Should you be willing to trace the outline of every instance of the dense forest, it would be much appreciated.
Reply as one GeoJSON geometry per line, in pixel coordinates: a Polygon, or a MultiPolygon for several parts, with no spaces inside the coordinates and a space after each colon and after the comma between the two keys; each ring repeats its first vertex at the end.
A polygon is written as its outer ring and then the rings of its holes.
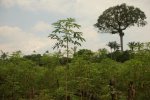
{"type": "Polygon", "coordinates": [[[102,48],[96,51],[94,51],[87,49],[78,49],[78,46],[81,46],[82,42],[86,42],[82,35],[82,32],[77,31],[82,27],[76,23],[75,24],[75,19],[71,18],[60,20],[52,24],[55,29],[48,37],[51,39],[57,40],[53,47],[57,52],[52,53],[46,50],[44,54],[40,54],[34,50],[32,54],[27,55],[23,55],[21,51],[16,51],[12,53],[9,53],[1,50],[0,63],[0,99],[3,100],[149,100],[150,98],[150,42],[141,43],[132,41],[127,44],[130,50],[123,50],[123,42],[124,30],[129,27],[135,25],[142,26],[146,25],[145,16],[144,12],[139,9],[132,6],[126,6],[126,3],[118,6],[112,7],[108,9],[99,17],[97,22],[94,26],[101,31],[108,33],[116,34],[118,33],[120,37],[120,44],[115,41],[111,41],[105,44],[111,49],[102,48]]]}

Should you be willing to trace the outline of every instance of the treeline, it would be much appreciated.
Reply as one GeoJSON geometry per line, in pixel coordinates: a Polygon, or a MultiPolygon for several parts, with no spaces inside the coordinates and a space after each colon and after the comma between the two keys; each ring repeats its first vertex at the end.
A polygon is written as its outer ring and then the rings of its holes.
{"type": "Polygon", "coordinates": [[[67,96],[67,100],[111,100],[109,99],[116,100],[149,100],[150,96],[150,89],[149,91],[150,85],[150,49],[143,49],[134,51],[130,50],[122,52],[118,50],[114,51],[111,53],[108,52],[107,49],[100,49],[96,52],[92,52],[91,50],[83,49],[74,52],[73,56],[68,59],[62,55],[64,53],[59,52],[51,54],[48,51],[42,55],[40,54],[34,53],[30,55],[22,55],[21,51],[17,51],[12,54],[8,57],[6,52],[2,52],[1,56],[0,65],[0,96],[1,100],[66,100],[66,94],[67,96]],[[66,69],[66,66],[69,66],[69,69],[66,69]],[[67,59],[69,63],[67,65],[67,59]],[[66,83],[67,85],[67,91],[66,88],[66,83]],[[112,57],[110,56],[112,53],[112,57]]]}

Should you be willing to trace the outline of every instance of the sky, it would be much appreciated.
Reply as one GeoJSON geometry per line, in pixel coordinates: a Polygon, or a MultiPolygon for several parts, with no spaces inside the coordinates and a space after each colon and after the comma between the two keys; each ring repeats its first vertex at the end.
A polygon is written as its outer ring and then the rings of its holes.
{"type": "Polygon", "coordinates": [[[124,31],[125,35],[124,36],[124,49],[128,49],[127,43],[133,41],[147,42],[150,41],[150,6],[150,0],[0,0],[0,50],[2,50],[6,52],[13,52],[19,50],[20,50],[25,54],[29,54],[33,52],[34,50],[39,53],[43,53],[48,50],[53,53],[52,47],[54,44],[56,42],[47,37],[54,29],[51,24],[61,19],[63,19],[71,17],[76,19],[76,23],[80,24],[82,26],[80,30],[82,33],[83,31],[83,36],[86,40],[86,42],[82,43],[82,49],[91,49],[92,51],[96,51],[101,48],[105,48],[109,49],[106,44],[111,41],[116,41],[120,44],[120,39],[118,34],[113,35],[108,33],[101,33],[93,26],[97,21],[98,17],[108,8],[119,4],[125,3],[130,6],[131,5],[139,8],[143,11],[144,11],[147,17],[146,22],[147,20],[147,25],[143,27],[136,27],[136,26],[128,28],[124,31]]]}

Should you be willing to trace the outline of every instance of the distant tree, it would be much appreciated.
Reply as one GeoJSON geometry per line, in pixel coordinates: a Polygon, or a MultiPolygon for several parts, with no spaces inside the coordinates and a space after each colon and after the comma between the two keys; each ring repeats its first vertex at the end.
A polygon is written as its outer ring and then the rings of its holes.
{"type": "Polygon", "coordinates": [[[94,54],[91,50],[85,49],[80,49],[80,50],[76,52],[75,56],[80,57],[81,57],[85,60],[90,60],[94,54]]]}
{"type": "Polygon", "coordinates": [[[129,51],[127,50],[122,52],[118,51],[114,53],[115,57],[115,60],[118,62],[124,62],[130,59],[132,59],[132,53],[129,51]]]}
{"type": "Polygon", "coordinates": [[[112,49],[114,49],[114,52],[119,49],[120,46],[119,45],[116,41],[112,41],[114,42],[110,42],[106,45],[110,47],[111,51],[111,59],[112,57],[112,49]]]}
{"type": "Polygon", "coordinates": [[[119,50],[120,45],[115,41],[113,43],[113,47],[114,51],[119,50]]]}
{"type": "Polygon", "coordinates": [[[42,54],[32,54],[30,55],[24,55],[23,58],[30,60],[36,63],[36,64],[41,66],[40,62],[41,63],[40,61],[42,56],[40,55],[42,54]]]}
{"type": "Polygon", "coordinates": [[[74,56],[77,50],[77,46],[75,46],[71,48],[73,52],[73,54],[74,56]]]}
{"type": "Polygon", "coordinates": [[[11,58],[20,58],[22,56],[22,52],[19,50],[17,51],[16,51],[11,54],[11,58]]]}
{"type": "Polygon", "coordinates": [[[1,49],[1,59],[5,60],[5,58],[6,60],[8,56],[8,52],[3,52],[1,49]]]}
{"type": "Polygon", "coordinates": [[[34,49],[33,51],[34,55],[36,52],[34,49]]]}
{"type": "Polygon", "coordinates": [[[113,42],[110,42],[106,45],[109,47],[111,51],[112,54],[112,50],[114,46],[113,42]]]}
{"type": "Polygon", "coordinates": [[[134,51],[136,47],[136,42],[129,42],[128,45],[131,51],[134,51]]]}
{"type": "Polygon", "coordinates": [[[141,51],[139,50],[143,49],[144,45],[144,43],[137,42],[136,45],[138,51],[141,51]]]}
{"type": "Polygon", "coordinates": [[[50,52],[48,50],[44,52],[47,54],[50,52]]]}
{"type": "Polygon", "coordinates": [[[106,48],[100,48],[102,49],[98,49],[99,54],[102,55],[106,55],[108,52],[106,48]]]}
{"type": "Polygon", "coordinates": [[[148,50],[150,50],[150,42],[146,42],[145,44],[145,48],[148,50]]]}
{"type": "Polygon", "coordinates": [[[101,58],[106,58],[106,56],[108,53],[107,49],[103,48],[99,49],[98,50],[99,56],[103,57],[101,58]]]}
{"type": "Polygon", "coordinates": [[[96,27],[101,31],[103,32],[115,34],[119,34],[120,37],[121,51],[123,51],[123,39],[124,33],[123,31],[132,26],[136,26],[134,25],[141,26],[145,26],[146,24],[146,20],[145,22],[146,17],[143,11],[142,11],[138,8],[136,8],[132,6],[127,6],[124,2],[123,4],[108,8],[108,9],[104,11],[102,15],[100,15],[95,26],[96,27]]]}

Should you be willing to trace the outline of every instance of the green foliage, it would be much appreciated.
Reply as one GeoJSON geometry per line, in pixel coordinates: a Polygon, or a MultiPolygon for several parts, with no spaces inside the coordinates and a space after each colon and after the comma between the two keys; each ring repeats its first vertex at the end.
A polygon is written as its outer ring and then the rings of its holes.
{"type": "Polygon", "coordinates": [[[136,47],[136,42],[129,42],[128,45],[131,51],[135,51],[136,47]]]}
{"type": "Polygon", "coordinates": [[[113,59],[117,61],[118,62],[124,62],[133,58],[133,53],[127,50],[126,51],[120,52],[121,51],[117,51],[113,53],[112,52],[113,58],[113,59]]]}
{"type": "Polygon", "coordinates": [[[118,43],[115,41],[111,42],[110,42],[106,45],[110,47],[111,51],[112,51],[113,48],[115,50],[113,51],[119,50],[119,46],[120,47],[118,43]]]}
{"type": "Polygon", "coordinates": [[[123,52],[123,39],[124,33],[123,31],[129,27],[137,25],[138,26],[145,26],[147,22],[145,21],[146,17],[143,11],[142,11],[138,8],[136,8],[132,6],[127,6],[124,2],[123,4],[112,7],[109,8],[104,11],[102,15],[100,15],[98,19],[96,25],[95,23],[95,27],[97,27],[100,31],[108,33],[117,34],[115,33],[119,34],[120,38],[121,51],[122,50],[123,52]]]}
{"type": "Polygon", "coordinates": [[[86,40],[83,38],[82,37],[82,32],[74,31],[75,29],[76,31],[76,27],[78,30],[81,26],[75,23],[75,19],[71,18],[67,18],[67,19],[56,21],[58,22],[51,24],[53,25],[55,29],[49,36],[51,39],[56,39],[57,41],[54,46],[53,49],[58,48],[63,48],[61,47],[67,48],[68,44],[66,43],[74,43],[72,44],[77,45],[81,46],[80,42],[77,41],[81,41],[82,42],[86,40]]]}
{"type": "Polygon", "coordinates": [[[94,54],[91,50],[85,49],[80,49],[79,51],[75,53],[75,58],[78,57],[80,57],[86,60],[90,60],[94,54]]]}
{"type": "Polygon", "coordinates": [[[55,100],[53,99],[52,98],[48,92],[47,90],[42,90],[39,95],[40,96],[34,97],[36,98],[32,100],[55,100]]]}
{"type": "Polygon", "coordinates": [[[40,65],[45,67],[52,68],[56,68],[54,67],[60,65],[59,58],[59,57],[55,55],[51,55],[45,54],[40,58],[40,65]]]}
{"type": "Polygon", "coordinates": [[[147,18],[146,17],[143,11],[142,11],[138,8],[136,8],[132,6],[127,6],[124,2],[124,4],[119,5],[112,7],[111,7],[104,11],[102,15],[100,16],[99,17],[98,22],[94,25],[99,28],[99,30],[106,32],[109,32],[115,34],[113,33],[117,33],[119,32],[120,34],[119,30],[124,30],[129,27],[132,26],[136,25],[137,24],[139,26],[144,26],[146,23],[147,22],[143,20],[147,18]]]}
{"type": "Polygon", "coordinates": [[[1,57],[0,58],[3,60],[7,59],[8,55],[8,52],[3,52],[1,49],[1,57]]]}
{"type": "Polygon", "coordinates": [[[134,60],[127,61],[125,64],[125,68],[123,73],[124,75],[124,80],[121,80],[125,82],[133,81],[134,85],[135,85],[136,91],[139,91],[136,94],[136,98],[137,100],[141,100],[142,98],[144,99],[148,99],[149,97],[150,91],[145,88],[147,88],[150,86],[148,85],[149,83],[150,82],[148,77],[147,77],[150,72],[149,63],[148,65],[147,63],[145,67],[145,60],[144,63],[142,60],[132,59],[134,60]],[[139,92],[140,91],[142,92],[139,92]]]}
{"type": "MultiPolygon", "coordinates": [[[[58,57],[51,54],[45,54],[41,56],[41,63],[43,63],[42,68],[33,60],[28,59],[23,57],[17,58],[14,59],[10,58],[6,60],[0,60],[0,97],[3,100],[30,100],[28,99],[37,100],[65,100],[66,90],[66,81],[67,83],[67,97],[73,100],[78,100],[82,98],[83,100],[87,99],[92,100],[106,100],[112,98],[112,93],[117,95],[117,100],[124,100],[129,95],[127,95],[129,87],[129,83],[132,82],[135,88],[136,93],[135,100],[148,100],[150,93],[149,87],[150,81],[149,75],[150,77],[150,52],[146,50],[142,50],[139,52],[135,53],[133,58],[128,60],[126,59],[127,53],[130,53],[130,51],[124,52],[113,52],[120,54],[115,54],[116,58],[118,58],[119,62],[108,58],[102,58],[100,62],[95,62],[91,60],[94,56],[93,52],[89,50],[84,49],[78,51],[72,60],[69,64],[70,68],[66,71],[66,67],[57,64],[58,59],[54,59],[58,57]],[[111,80],[114,85],[109,84],[111,80]],[[67,75],[67,82],[66,79],[66,73],[67,75]],[[123,62],[125,63],[118,63],[123,62]]],[[[100,56],[104,54],[100,53],[100,56]]]]}
{"type": "Polygon", "coordinates": [[[22,57],[29,60],[30,60],[34,62],[39,65],[40,65],[41,55],[42,54],[33,54],[29,55],[26,55],[22,57]]]}

